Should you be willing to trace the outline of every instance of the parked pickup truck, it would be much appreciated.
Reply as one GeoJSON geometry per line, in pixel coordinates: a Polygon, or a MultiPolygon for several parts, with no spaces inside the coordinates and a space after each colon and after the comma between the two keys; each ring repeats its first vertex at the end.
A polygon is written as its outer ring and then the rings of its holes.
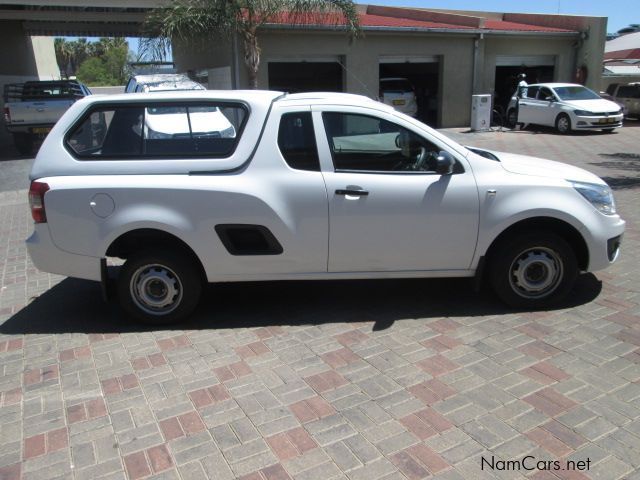
{"type": "Polygon", "coordinates": [[[70,106],[78,100],[91,94],[90,90],[79,82],[71,80],[64,80],[60,81],[32,81],[21,83],[4,85],[4,117],[7,130],[13,134],[14,143],[19,152],[24,155],[32,153],[35,144],[49,133],[53,126],[70,106]]]}
{"type": "Polygon", "coordinates": [[[196,308],[205,282],[422,277],[469,277],[488,282],[504,303],[521,308],[540,308],[556,303],[571,291],[578,272],[604,269],[617,260],[625,224],[617,213],[611,189],[596,175],[572,166],[520,155],[465,148],[422,123],[388,106],[361,96],[333,93],[284,94],[264,91],[187,91],[85,98],[72,105],[46,138],[32,166],[29,199],[35,227],[26,244],[35,266],[44,271],[101,282],[108,297],[113,290],[129,317],[159,323],[183,320],[196,308]],[[125,259],[111,291],[106,259],[125,259]],[[212,114],[225,116],[225,122],[199,122],[198,117],[212,114]],[[171,115],[171,123],[157,121],[157,115],[171,115]]]}
{"type": "Polygon", "coordinates": [[[636,118],[640,118],[640,82],[626,84],[614,83],[609,85],[606,90],[607,99],[612,100],[623,108],[624,115],[636,118]]]}

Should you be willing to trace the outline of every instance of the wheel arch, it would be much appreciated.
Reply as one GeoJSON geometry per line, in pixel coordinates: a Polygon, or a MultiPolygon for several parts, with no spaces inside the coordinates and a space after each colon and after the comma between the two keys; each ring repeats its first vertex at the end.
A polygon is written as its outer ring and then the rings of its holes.
{"type": "Polygon", "coordinates": [[[496,247],[507,238],[512,237],[528,232],[534,232],[545,231],[552,232],[564,239],[570,246],[576,254],[576,259],[580,270],[587,270],[589,263],[589,252],[587,244],[580,232],[573,226],[565,221],[556,218],[548,217],[536,217],[518,221],[505,229],[497,236],[493,240],[490,245],[485,254],[486,259],[490,262],[492,256],[496,254],[496,247]]]}
{"type": "Polygon", "coordinates": [[[199,269],[199,274],[205,283],[207,278],[202,262],[193,249],[184,241],[175,235],[160,229],[152,228],[136,228],[121,234],[109,244],[105,254],[108,257],[115,257],[126,259],[134,252],[140,249],[142,244],[145,249],[155,248],[179,250],[190,256],[199,269]]]}

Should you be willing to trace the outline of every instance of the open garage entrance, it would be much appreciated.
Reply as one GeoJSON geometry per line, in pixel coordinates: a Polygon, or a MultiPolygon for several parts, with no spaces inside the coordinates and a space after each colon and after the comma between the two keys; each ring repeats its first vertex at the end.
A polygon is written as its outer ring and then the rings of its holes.
{"type": "Polygon", "coordinates": [[[522,73],[526,74],[526,80],[528,84],[550,82],[554,81],[555,63],[555,56],[497,56],[496,61],[495,84],[495,91],[496,95],[494,101],[494,106],[501,106],[505,111],[512,96],[516,90],[518,82],[517,76],[522,73]]]}
{"type": "Polygon", "coordinates": [[[268,66],[268,73],[269,89],[291,93],[315,91],[336,92],[343,92],[343,68],[338,60],[315,60],[313,61],[285,62],[275,61],[269,61],[268,66]]]}
{"type": "Polygon", "coordinates": [[[440,86],[440,64],[437,56],[427,56],[423,57],[381,57],[379,61],[379,78],[407,78],[415,90],[418,107],[416,118],[433,127],[439,126],[440,86]]]}

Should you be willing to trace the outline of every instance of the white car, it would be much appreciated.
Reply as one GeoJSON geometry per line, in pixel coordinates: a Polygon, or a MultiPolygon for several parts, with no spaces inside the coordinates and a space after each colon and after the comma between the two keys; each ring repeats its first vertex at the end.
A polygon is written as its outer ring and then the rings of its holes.
{"type": "Polygon", "coordinates": [[[169,138],[175,136],[187,136],[192,133],[201,136],[218,136],[224,138],[235,138],[236,132],[231,122],[214,106],[183,107],[165,106],[155,106],[146,109],[144,123],[147,135],[151,138],[169,138]],[[190,115],[185,115],[188,107],[190,115]]]}
{"type": "Polygon", "coordinates": [[[513,97],[509,105],[507,115],[510,124],[531,124],[555,127],[559,133],[565,134],[575,130],[592,130],[596,129],[610,132],[617,128],[622,126],[623,116],[622,108],[615,103],[604,99],[591,90],[579,84],[559,83],[529,84],[524,90],[522,98],[513,97]]]}
{"type": "Polygon", "coordinates": [[[138,75],[132,76],[125,87],[125,93],[145,93],[163,91],[201,90],[205,90],[205,87],[199,83],[192,80],[185,74],[172,74],[160,74],[138,75]]]}
{"type": "Polygon", "coordinates": [[[605,269],[618,258],[625,222],[617,215],[611,189],[596,175],[569,165],[512,154],[467,149],[412,118],[362,96],[328,93],[283,94],[264,91],[196,91],[188,92],[90,97],[74,104],[53,129],[40,150],[31,171],[30,204],[35,226],[27,244],[34,265],[44,271],[101,282],[107,295],[111,290],[106,266],[108,257],[125,259],[115,283],[118,300],[131,318],[158,323],[183,320],[196,308],[204,282],[423,277],[471,277],[488,282],[507,305],[528,308],[545,307],[563,298],[572,288],[578,272],[605,269]],[[203,108],[216,108],[235,128],[236,136],[200,135],[192,126],[188,134],[154,137],[144,128],[145,118],[157,105],[174,108],[187,124],[194,125],[193,117],[203,108]]]}
{"type": "Polygon", "coordinates": [[[407,78],[380,78],[380,89],[379,98],[381,102],[391,106],[398,111],[406,114],[415,118],[418,109],[416,96],[414,87],[407,78]]]}

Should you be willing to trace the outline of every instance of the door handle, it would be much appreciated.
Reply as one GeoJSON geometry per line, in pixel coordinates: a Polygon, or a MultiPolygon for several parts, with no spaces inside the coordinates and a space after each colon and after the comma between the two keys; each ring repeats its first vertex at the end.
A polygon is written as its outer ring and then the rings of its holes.
{"type": "Polygon", "coordinates": [[[337,189],[335,192],[336,195],[342,195],[361,196],[366,196],[370,193],[368,191],[357,189],[337,189]]]}
{"type": "Polygon", "coordinates": [[[527,106],[528,104],[524,102],[520,102],[520,105],[527,106]]]}

